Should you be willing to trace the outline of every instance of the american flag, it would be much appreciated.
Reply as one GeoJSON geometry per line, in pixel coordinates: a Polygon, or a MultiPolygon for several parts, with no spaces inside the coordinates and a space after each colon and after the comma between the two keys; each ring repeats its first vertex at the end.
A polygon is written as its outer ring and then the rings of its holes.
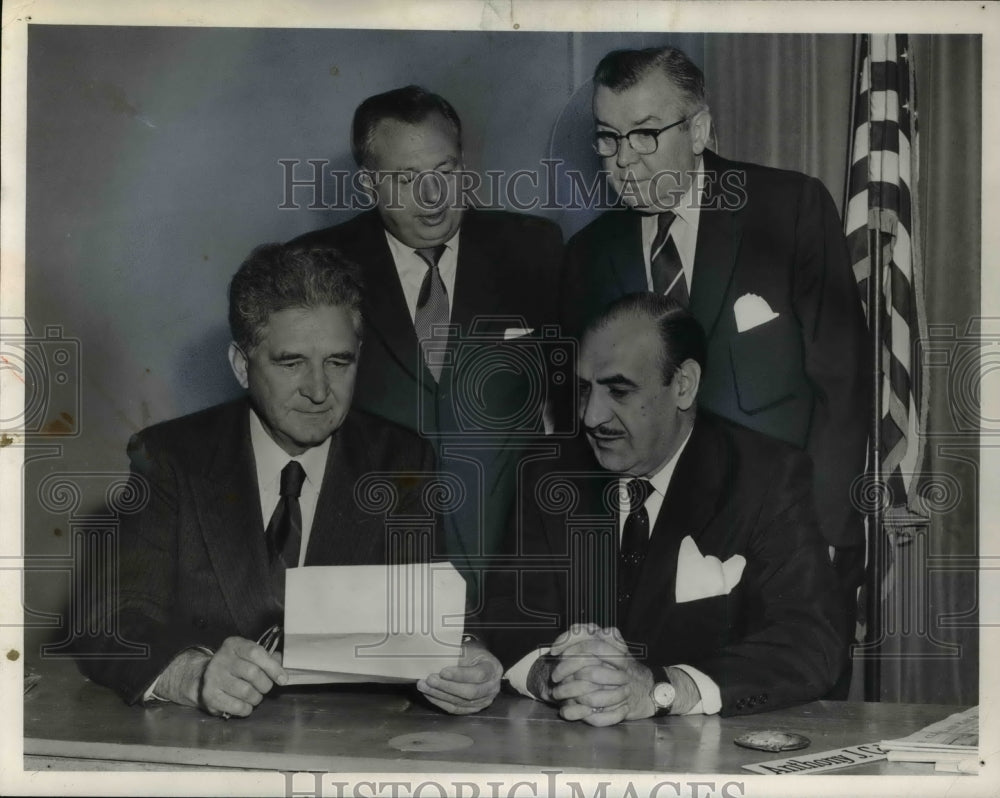
{"type": "Polygon", "coordinates": [[[880,314],[881,396],[879,424],[882,480],[890,492],[892,507],[922,511],[915,499],[923,445],[922,430],[926,429],[926,407],[920,400],[927,396],[914,344],[925,337],[926,324],[917,212],[918,144],[914,64],[907,35],[866,34],[860,37],[852,128],[854,135],[848,185],[845,226],[853,267],[871,329],[874,313],[880,314]],[[873,286],[876,258],[881,258],[882,278],[880,286],[873,286]],[[877,288],[872,308],[871,288],[877,288]]]}

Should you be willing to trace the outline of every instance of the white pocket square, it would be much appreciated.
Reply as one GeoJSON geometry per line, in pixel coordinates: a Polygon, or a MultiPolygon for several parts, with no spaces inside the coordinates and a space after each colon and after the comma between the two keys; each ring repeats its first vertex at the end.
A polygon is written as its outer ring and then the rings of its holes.
{"type": "Polygon", "coordinates": [[[703,556],[692,536],[686,536],[681,542],[678,559],[675,590],[675,600],[678,604],[730,593],[739,582],[746,564],[745,558],[741,555],[735,555],[723,562],[713,555],[703,556]]]}
{"type": "Polygon", "coordinates": [[[534,332],[534,328],[520,328],[512,327],[510,328],[506,328],[504,332],[504,339],[505,341],[528,335],[534,332]]]}
{"type": "Polygon", "coordinates": [[[741,333],[763,324],[779,316],[760,295],[748,293],[740,297],[734,304],[734,313],[736,320],[737,330],[741,333]]]}

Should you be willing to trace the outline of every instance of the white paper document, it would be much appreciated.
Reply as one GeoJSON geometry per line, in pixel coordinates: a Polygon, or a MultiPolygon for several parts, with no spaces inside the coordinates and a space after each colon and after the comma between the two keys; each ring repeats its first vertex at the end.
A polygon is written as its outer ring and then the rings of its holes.
{"type": "Polygon", "coordinates": [[[313,566],[288,569],[286,576],[283,664],[293,684],[344,682],[412,682],[457,663],[460,654],[465,604],[465,582],[449,563],[384,566],[313,566]]]}
{"type": "Polygon", "coordinates": [[[977,773],[979,768],[978,746],[979,742],[979,716],[978,705],[962,712],[954,713],[941,721],[934,723],[915,733],[903,738],[881,741],[880,746],[887,751],[889,761],[934,762],[938,770],[965,773],[977,773]]]}

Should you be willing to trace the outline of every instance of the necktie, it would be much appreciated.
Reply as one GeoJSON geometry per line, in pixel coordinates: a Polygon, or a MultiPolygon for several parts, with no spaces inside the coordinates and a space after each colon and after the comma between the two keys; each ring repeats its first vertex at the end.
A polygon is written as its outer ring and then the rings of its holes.
{"type": "Polygon", "coordinates": [[[686,307],[689,305],[689,293],[679,254],[673,238],[668,235],[676,216],[671,210],[657,215],[657,230],[650,252],[650,262],[654,293],[668,295],[686,307]]]}
{"type": "Polygon", "coordinates": [[[445,248],[444,244],[433,247],[414,250],[428,264],[428,270],[424,277],[418,296],[414,321],[415,330],[426,363],[436,382],[439,380],[442,367],[441,358],[430,358],[430,352],[435,348],[430,345],[434,326],[447,325],[450,317],[448,295],[437,265],[445,248]]]}
{"type": "Polygon", "coordinates": [[[299,498],[306,473],[299,462],[292,460],[282,469],[280,484],[280,498],[268,524],[265,534],[271,566],[282,565],[286,568],[298,566],[302,532],[302,522],[299,498]]]}
{"type": "Polygon", "coordinates": [[[619,549],[617,597],[618,624],[620,629],[625,626],[633,594],[637,586],[648,546],[650,530],[648,513],[644,505],[653,489],[651,483],[644,479],[631,479],[627,485],[630,511],[626,519],[619,549]]]}

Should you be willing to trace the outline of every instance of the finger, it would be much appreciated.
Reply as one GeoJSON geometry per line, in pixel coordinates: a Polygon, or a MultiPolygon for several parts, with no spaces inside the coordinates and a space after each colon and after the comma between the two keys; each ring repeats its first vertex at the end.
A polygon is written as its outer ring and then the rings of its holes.
{"type": "Polygon", "coordinates": [[[479,711],[484,707],[455,704],[451,702],[433,697],[427,696],[428,700],[436,706],[451,714],[458,715],[472,714],[479,711]]]}
{"type": "Polygon", "coordinates": [[[456,682],[442,679],[438,676],[432,674],[422,681],[428,688],[455,699],[470,701],[478,700],[487,696],[493,697],[499,689],[499,682],[486,682],[468,683],[456,682]]]}
{"type": "Polygon", "coordinates": [[[417,682],[417,689],[434,703],[452,713],[455,708],[464,708],[473,711],[477,711],[491,704],[498,690],[485,692],[472,699],[463,698],[428,684],[426,679],[417,682]]]}
{"type": "Polygon", "coordinates": [[[583,720],[595,711],[591,708],[577,703],[567,703],[560,706],[559,713],[564,720],[572,721],[583,720]]]}
{"type": "Polygon", "coordinates": [[[595,624],[591,623],[585,624],[575,624],[568,630],[557,637],[551,647],[550,653],[554,656],[558,656],[569,646],[581,641],[589,639],[599,631],[599,627],[595,624]]]}
{"type": "Polygon", "coordinates": [[[274,681],[282,685],[287,681],[287,677],[278,660],[257,644],[245,638],[234,636],[226,639],[212,658],[206,670],[206,676],[210,673],[217,675],[221,672],[236,674],[239,678],[251,682],[259,691],[267,692],[274,681]],[[265,679],[258,672],[263,672],[265,679]]]}
{"type": "Polygon", "coordinates": [[[242,659],[250,662],[262,671],[270,682],[282,685],[286,684],[288,679],[286,671],[282,667],[281,661],[257,644],[253,644],[248,648],[243,650],[241,654],[242,659]]]}
{"type": "Polygon", "coordinates": [[[257,706],[263,699],[264,692],[260,691],[250,682],[231,673],[225,673],[216,678],[206,680],[206,686],[225,694],[242,702],[248,703],[252,706],[257,706]]]}
{"type": "Polygon", "coordinates": [[[232,663],[229,673],[234,679],[247,684],[262,695],[268,693],[272,688],[274,684],[270,677],[254,663],[248,660],[239,659],[232,663]]]}
{"type": "Polygon", "coordinates": [[[558,701],[577,699],[595,690],[603,689],[592,683],[575,679],[564,682],[553,687],[551,692],[552,698],[558,701]]]}
{"type": "Polygon", "coordinates": [[[627,704],[628,696],[628,690],[624,687],[611,687],[592,690],[579,696],[577,701],[596,710],[607,711],[627,704]]]}
{"type": "Polygon", "coordinates": [[[627,670],[632,658],[607,642],[596,638],[576,644],[563,651],[556,666],[553,670],[553,680],[558,681],[582,668],[587,667],[597,662],[622,670],[627,670]]]}
{"type": "Polygon", "coordinates": [[[627,716],[627,708],[623,706],[612,710],[597,712],[593,712],[581,719],[588,724],[597,727],[603,727],[617,724],[623,721],[627,716]]]}
{"type": "Polygon", "coordinates": [[[563,656],[553,669],[550,677],[552,682],[556,684],[572,678],[576,678],[576,674],[580,671],[589,667],[600,666],[602,660],[592,657],[580,655],[569,657],[563,656]]]}
{"type": "Polygon", "coordinates": [[[494,674],[494,669],[486,663],[463,666],[450,666],[443,669],[435,676],[446,681],[463,683],[476,684],[490,681],[494,674]]]}
{"type": "Polygon", "coordinates": [[[608,648],[606,644],[599,642],[592,642],[585,645],[575,646],[563,653],[553,670],[551,677],[554,682],[559,682],[576,674],[581,670],[589,667],[600,666],[626,671],[631,660],[617,651],[608,648]]]}
{"type": "Polygon", "coordinates": [[[557,700],[574,699],[588,706],[600,708],[606,708],[626,700],[628,696],[628,689],[626,685],[617,685],[607,686],[593,683],[585,680],[575,679],[567,681],[555,686],[552,690],[552,697],[557,700]]]}
{"type": "Polygon", "coordinates": [[[558,636],[553,642],[553,647],[564,645],[566,641],[585,638],[593,635],[597,633],[600,627],[593,623],[588,623],[582,624],[578,623],[570,626],[571,627],[558,636]]]}
{"type": "Polygon", "coordinates": [[[617,686],[627,684],[629,680],[628,673],[596,659],[591,659],[590,661],[572,660],[573,665],[581,665],[573,671],[571,665],[567,663],[566,670],[557,673],[559,666],[553,671],[553,682],[559,684],[567,684],[574,680],[588,682],[597,686],[617,686]]]}
{"type": "Polygon", "coordinates": [[[619,644],[612,640],[601,636],[595,636],[585,640],[581,640],[565,648],[561,656],[567,658],[582,654],[592,655],[603,658],[610,662],[620,662],[630,658],[627,648],[623,649],[619,644]]]}
{"type": "Polygon", "coordinates": [[[255,706],[216,688],[206,687],[201,693],[202,707],[210,714],[217,716],[225,714],[234,717],[245,717],[250,715],[255,706]]]}
{"type": "Polygon", "coordinates": [[[628,653],[628,645],[623,636],[617,627],[606,627],[598,631],[598,636],[602,638],[613,645],[624,653],[628,653]]]}
{"type": "Polygon", "coordinates": [[[477,711],[484,708],[492,703],[495,696],[491,694],[478,697],[474,699],[465,699],[430,687],[425,685],[423,688],[418,687],[423,695],[439,705],[447,704],[454,707],[462,707],[471,709],[477,711]]]}

